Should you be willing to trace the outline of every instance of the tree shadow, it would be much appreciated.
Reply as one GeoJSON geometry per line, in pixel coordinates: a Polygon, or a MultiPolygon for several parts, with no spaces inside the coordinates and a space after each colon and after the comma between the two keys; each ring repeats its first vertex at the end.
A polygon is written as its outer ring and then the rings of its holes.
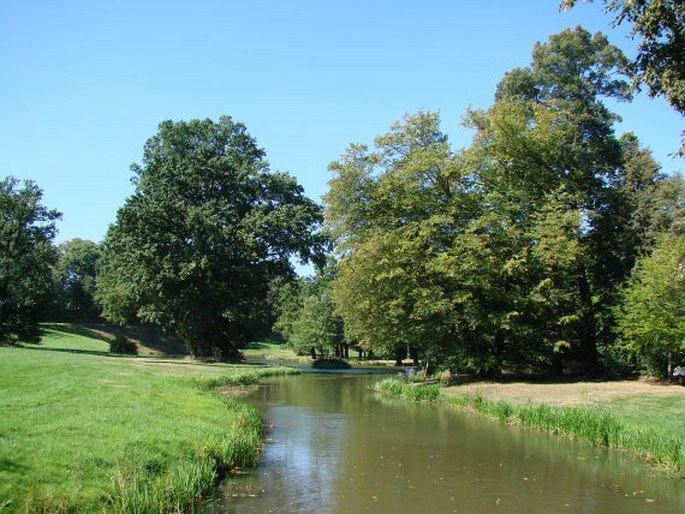
{"type": "Polygon", "coordinates": [[[101,333],[86,326],[72,323],[41,323],[41,332],[50,331],[86,337],[106,342],[111,341],[101,333]]]}
{"type": "Polygon", "coordinates": [[[65,353],[80,354],[101,356],[119,358],[128,358],[135,357],[135,355],[122,354],[112,353],[108,351],[91,350],[71,348],[64,348],[48,347],[37,345],[25,345],[27,344],[18,347],[28,350],[51,352],[65,353]]]}

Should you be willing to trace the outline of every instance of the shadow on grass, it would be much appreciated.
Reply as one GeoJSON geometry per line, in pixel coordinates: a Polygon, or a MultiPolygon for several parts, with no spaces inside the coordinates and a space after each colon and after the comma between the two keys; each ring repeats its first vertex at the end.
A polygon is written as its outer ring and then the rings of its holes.
{"type": "Polygon", "coordinates": [[[640,376],[601,376],[573,375],[546,375],[524,374],[508,374],[492,377],[466,374],[453,376],[453,378],[450,385],[457,385],[482,382],[497,384],[502,384],[521,383],[533,385],[538,384],[574,384],[583,382],[585,383],[618,382],[623,381],[638,380],[640,376]]]}
{"type": "Polygon", "coordinates": [[[112,353],[108,351],[90,350],[70,348],[65,348],[49,347],[37,345],[24,344],[24,345],[18,347],[29,350],[49,352],[80,354],[120,358],[118,357],[129,358],[137,357],[134,355],[112,353]]]}
{"type": "Polygon", "coordinates": [[[111,341],[101,333],[97,331],[82,325],[70,323],[44,323],[40,325],[42,331],[50,331],[81,336],[107,342],[111,341]]]}
{"type": "MultiPolygon", "coordinates": [[[[9,459],[0,458],[0,471],[13,472],[21,472],[26,471],[29,467],[17,463],[9,459]]],[[[2,507],[2,504],[0,504],[0,507],[2,507]]]]}

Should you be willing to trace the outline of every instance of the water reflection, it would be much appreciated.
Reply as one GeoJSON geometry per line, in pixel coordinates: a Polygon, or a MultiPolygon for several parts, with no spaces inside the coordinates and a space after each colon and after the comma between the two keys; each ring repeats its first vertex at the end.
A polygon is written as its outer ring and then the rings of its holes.
{"type": "Polygon", "coordinates": [[[342,513],[373,512],[484,512],[529,513],[533,512],[596,513],[636,512],[665,513],[682,512],[685,505],[683,481],[658,476],[625,454],[598,449],[546,434],[501,425],[473,415],[466,415],[428,405],[410,405],[386,401],[369,392],[367,388],[375,377],[300,376],[281,380],[259,390],[252,399],[260,405],[268,422],[275,424],[270,433],[272,439],[266,446],[262,465],[243,479],[228,481],[226,490],[229,497],[236,488],[257,492],[257,498],[234,498],[223,501],[216,512],[242,513],[265,512],[319,512],[342,513]]]}

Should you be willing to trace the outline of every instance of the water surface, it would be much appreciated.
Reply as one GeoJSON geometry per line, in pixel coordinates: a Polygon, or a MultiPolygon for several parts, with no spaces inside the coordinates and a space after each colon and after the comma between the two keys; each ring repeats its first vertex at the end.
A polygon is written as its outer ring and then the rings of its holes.
{"type": "Polygon", "coordinates": [[[504,425],[473,415],[434,405],[415,405],[384,399],[367,388],[378,376],[306,375],[281,379],[260,387],[248,400],[258,405],[271,429],[260,466],[240,478],[227,480],[214,512],[233,513],[303,512],[330,513],[450,513],[499,512],[506,513],[666,513],[685,512],[685,485],[683,480],[665,477],[621,452],[599,449],[543,433],[504,425]]]}

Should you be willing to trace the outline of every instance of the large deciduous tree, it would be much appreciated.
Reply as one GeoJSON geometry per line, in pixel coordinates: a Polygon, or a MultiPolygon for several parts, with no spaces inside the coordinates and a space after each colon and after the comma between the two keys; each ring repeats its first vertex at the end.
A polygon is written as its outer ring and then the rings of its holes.
{"type": "Polygon", "coordinates": [[[254,337],[267,324],[270,315],[267,300],[270,284],[276,277],[293,274],[290,258],[296,256],[303,262],[319,258],[324,242],[318,231],[321,215],[319,206],[304,196],[302,187],[289,174],[270,172],[263,150],[259,148],[244,126],[226,116],[216,122],[208,119],[179,122],[166,121],[160,124],[158,133],[146,142],[142,163],[133,165],[135,192],[120,210],[106,237],[98,287],[98,296],[106,318],[123,324],[132,317],[157,324],[180,335],[195,356],[236,357],[240,346],[254,337]]]}
{"type": "MultiPolygon", "coordinates": [[[[685,116],[685,3],[680,0],[603,0],[605,11],[615,16],[613,23],[617,26],[625,22],[632,25],[631,37],[638,37],[638,53],[631,67],[635,85],[643,84],[647,86],[650,96],[664,96],[674,109],[685,116]]],[[[561,4],[562,8],[572,8],[578,0],[562,0],[561,4]]],[[[682,156],[685,152],[685,141],[680,150],[682,156]]]]}
{"type": "Polygon", "coordinates": [[[617,287],[628,274],[639,252],[649,244],[658,217],[646,205],[669,189],[657,166],[633,136],[618,140],[612,127],[617,118],[603,103],[603,98],[629,99],[629,85],[624,76],[627,59],[600,34],[591,34],[580,27],[554,35],[534,47],[532,65],[509,72],[498,86],[495,104],[487,110],[468,112],[467,124],[477,130],[472,145],[457,155],[452,152],[435,113],[421,113],[409,117],[376,140],[375,151],[355,144],[330,168],[335,174],[325,197],[327,225],[341,257],[339,275],[333,286],[333,296],[349,339],[386,354],[408,345],[466,371],[489,374],[505,369],[560,370],[563,362],[578,361],[586,371],[596,370],[600,349],[614,340],[610,307],[618,301],[617,287]]]}
{"type": "Polygon", "coordinates": [[[34,182],[26,181],[21,188],[18,181],[10,176],[0,182],[0,342],[38,342],[40,333],[38,324],[41,314],[52,294],[52,266],[56,260],[56,253],[52,242],[56,234],[55,221],[60,218],[61,214],[42,205],[42,191],[34,182]]]}

